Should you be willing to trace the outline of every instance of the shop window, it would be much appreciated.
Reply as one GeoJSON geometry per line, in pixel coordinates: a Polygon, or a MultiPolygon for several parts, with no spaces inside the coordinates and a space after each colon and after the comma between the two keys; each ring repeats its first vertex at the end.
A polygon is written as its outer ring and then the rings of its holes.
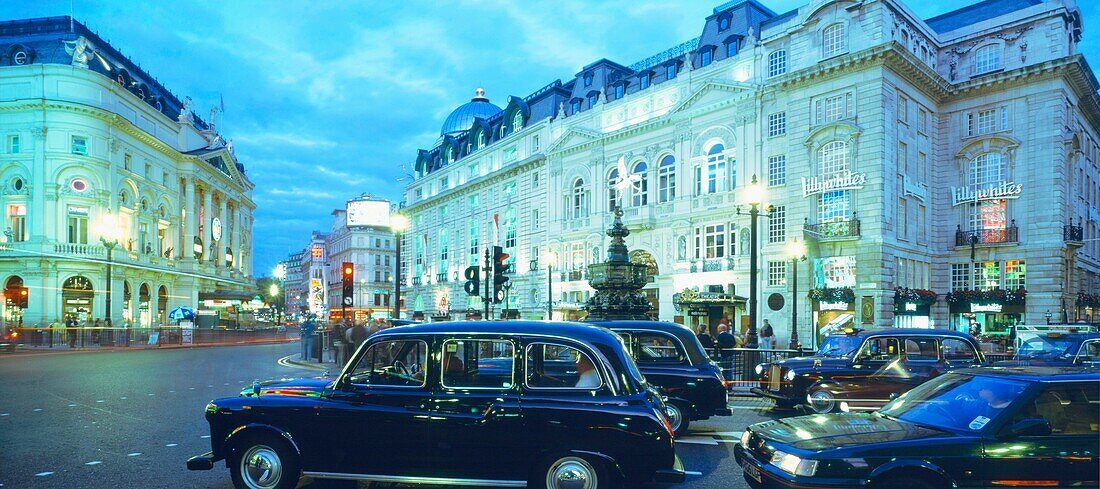
{"type": "Polygon", "coordinates": [[[1025,282],[1026,268],[1024,260],[1009,260],[1005,262],[1005,288],[1008,290],[1014,290],[1022,288],[1026,288],[1025,282]]]}

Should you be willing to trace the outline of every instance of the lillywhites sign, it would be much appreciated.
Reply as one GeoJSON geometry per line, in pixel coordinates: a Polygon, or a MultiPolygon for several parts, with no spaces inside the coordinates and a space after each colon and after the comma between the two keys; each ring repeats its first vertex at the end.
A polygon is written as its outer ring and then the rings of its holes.
{"type": "Polygon", "coordinates": [[[802,177],[803,196],[806,197],[813,195],[830,191],[856,189],[862,189],[866,182],[866,174],[861,172],[854,172],[829,178],[814,177],[810,178],[802,177]]]}
{"type": "Polygon", "coordinates": [[[1011,181],[1004,181],[998,185],[992,185],[976,189],[972,187],[952,187],[953,206],[987,200],[1014,199],[1019,197],[1022,192],[1022,185],[1011,181]]]}
{"type": "Polygon", "coordinates": [[[971,303],[971,312],[1001,312],[1003,308],[1001,304],[996,303],[992,304],[975,304],[971,303]]]}

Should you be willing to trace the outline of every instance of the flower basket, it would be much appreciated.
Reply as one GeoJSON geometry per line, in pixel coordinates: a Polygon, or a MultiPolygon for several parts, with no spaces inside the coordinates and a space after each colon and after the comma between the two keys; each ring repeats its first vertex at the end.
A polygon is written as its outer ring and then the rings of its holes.
{"type": "Polygon", "coordinates": [[[1026,289],[1022,288],[1011,290],[997,288],[993,289],[983,290],[970,289],[953,291],[947,294],[945,298],[949,303],[996,304],[1008,305],[1015,304],[1022,304],[1025,302],[1027,293],[1026,289]]]}
{"type": "Polygon", "coordinates": [[[1078,294],[1077,300],[1076,302],[1079,307],[1100,307],[1100,294],[1087,294],[1082,292],[1078,294]]]}
{"type": "Polygon", "coordinates": [[[814,288],[809,291],[808,298],[821,302],[836,302],[851,303],[855,301],[855,295],[852,289],[847,287],[839,288],[814,288]]]}
{"type": "Polygon", "coordinates": [[[921,306],[930,305],[937,302],[938,294],[928,289],[915,289],[899,287],[895,289],[894,299],[895,303],[909,303],[916,304],[921,306]]]}

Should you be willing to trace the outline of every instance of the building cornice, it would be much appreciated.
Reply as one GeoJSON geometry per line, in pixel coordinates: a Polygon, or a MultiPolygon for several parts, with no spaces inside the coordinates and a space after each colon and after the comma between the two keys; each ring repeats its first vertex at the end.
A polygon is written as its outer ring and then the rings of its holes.
{"type": "Polygon", "coordinates": [[[438,204],[443,200],[472,190],[476,190],[493,185],[499,182],[531,169],[546,161],[546,156],[542,153],[537,153],[532,156],[489,174],[422,200],[416,203],[408,205],[401,209],[401,213],[408,214],[420,211],[424,207],[438,204]]]}

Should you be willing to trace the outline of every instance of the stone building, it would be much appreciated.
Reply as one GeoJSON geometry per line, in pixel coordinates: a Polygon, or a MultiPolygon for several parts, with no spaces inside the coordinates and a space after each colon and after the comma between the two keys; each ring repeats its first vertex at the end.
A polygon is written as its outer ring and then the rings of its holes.
{"type": "Polygon", "coordinates": [[[166,312],[177,306],[195,307],[200,301],[243,296],[240,292],[252,288],[253,184],[234,153],[231,142],[219,134],[213,109],[208,120],[200,119],[190,98],[181,100],[131,60],[80,23],[65,17],[0,22],[0,209],[3,220],[0,250],[0,283],[5,287],[4,320],[34,324],[72,314],[81,320],[110,317],[116,325],[131,321],[141,327],[165,322],[166,312]],[[28,291],[26,301],[13,301],[20,289],[28,291]],[[107,284],[108,258],[114,273],[107,284]]]}

